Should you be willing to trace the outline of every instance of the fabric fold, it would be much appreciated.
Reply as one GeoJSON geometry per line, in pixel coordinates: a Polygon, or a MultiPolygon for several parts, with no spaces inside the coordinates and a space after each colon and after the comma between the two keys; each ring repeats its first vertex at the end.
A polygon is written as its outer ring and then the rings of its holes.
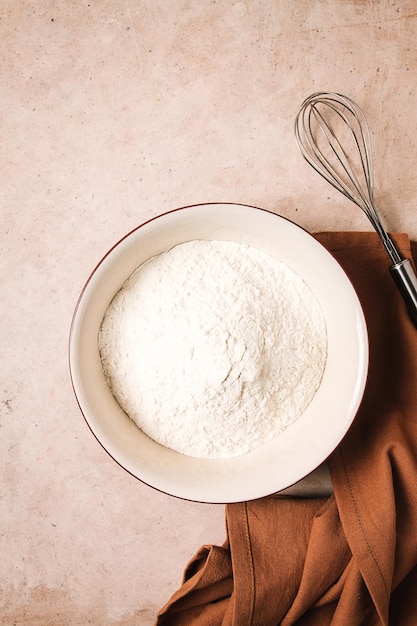
{"type": "MultiPolygon", "coordinates": [[[[390,261],[376,233],[324,233],[316,234],[317,239],[331,252],[350,278],[362,304],[368,328],[370,349],[369,375],[364,397],[356,418],[343,440],[327,460],[334,494],[327,498],[269,498],[226,506],[227,540],[223,547],[204,546],[187,567],[183,584],[159,613],[156,626],[325,626],[411,626],[416,623],[417,597],[414,591],[417,581],[417,333],[388,270],[390,261]]],[[[417,248],[404,233],[392,236],[402,254],[409,259],[417,248]]]]}
{"type": "Polygon", "coordinates": [[[182,586],[173,595],[167,604],[159,613],[158,624],[169,626],[174,626],[187,623],[191,626],[210,626],[221,623],[224,615],[228,611],[229,599],[233,592],[233,575],[228,548],[212,546],[203,546],[190,561],[185,570],[182,586]]]}

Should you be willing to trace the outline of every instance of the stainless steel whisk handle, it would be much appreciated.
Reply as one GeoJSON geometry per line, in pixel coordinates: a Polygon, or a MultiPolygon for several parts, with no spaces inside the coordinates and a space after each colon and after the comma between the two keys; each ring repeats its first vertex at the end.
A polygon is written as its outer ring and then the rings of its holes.
{"type": "Polygon", "coordinates": [[[417,326],[417,277],[409,260],[405,259],[395,264],[390,267],[390,272],[407,306],[411,317],[417,326]]]}

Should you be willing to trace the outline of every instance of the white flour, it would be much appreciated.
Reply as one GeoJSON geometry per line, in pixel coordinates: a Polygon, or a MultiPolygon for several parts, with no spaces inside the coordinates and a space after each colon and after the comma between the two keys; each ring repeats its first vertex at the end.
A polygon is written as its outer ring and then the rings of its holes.
{"type": "Polygon", "coordinates": [[[243,454],[269,440],[298,418],[310,402],[321,381],[327,354],[327,338],[323,314],[314,296],[299,276],[279,261],[247,245],[222,241],[190,241],[148,261],[135,271],[115,297],[105,315],[99,335],[99,346],[104,372],[114,395],[127,414],[148,436],[165,446],[194,457],[230,457],[243,454]]]}

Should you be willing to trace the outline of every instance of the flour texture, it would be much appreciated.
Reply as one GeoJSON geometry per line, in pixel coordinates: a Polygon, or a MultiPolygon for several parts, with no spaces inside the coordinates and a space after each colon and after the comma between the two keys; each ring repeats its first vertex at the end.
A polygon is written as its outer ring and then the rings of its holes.
{"type": "Polygon", "coordinates": [[[104,373],[115,398],[126,413],[147,435],[160,444],[190,456],[212,458],[242,455],[275,437],[302,414],[311,401],[320,383],[326,363],[327,337],[323,313],[311,290],[297,274],[278,260],[252,247],[235,242],[195,240],[179,245],[141,265],[130,277],[108,307],[99,332],[99,348],[104,373]]]}

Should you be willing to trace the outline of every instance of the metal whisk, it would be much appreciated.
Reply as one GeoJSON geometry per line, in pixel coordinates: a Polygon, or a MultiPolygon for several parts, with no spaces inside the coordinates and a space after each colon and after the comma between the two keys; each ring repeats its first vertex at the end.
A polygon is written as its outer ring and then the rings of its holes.
{"type": "Polygon", "coordinates": [[[383,226],[375,206],[371,142],[369,128],[364,114],[357,104],[347,97],[333,92],[312,93],[302,104],[295,120],[295,137],[300,152],[312,167],[335,188],[360,208],[368,218],[379,236],[387,251],[392,262],[390,271],[416,325],[417,325],[417,277],[409,260],[402,257],[383,226]]]}

